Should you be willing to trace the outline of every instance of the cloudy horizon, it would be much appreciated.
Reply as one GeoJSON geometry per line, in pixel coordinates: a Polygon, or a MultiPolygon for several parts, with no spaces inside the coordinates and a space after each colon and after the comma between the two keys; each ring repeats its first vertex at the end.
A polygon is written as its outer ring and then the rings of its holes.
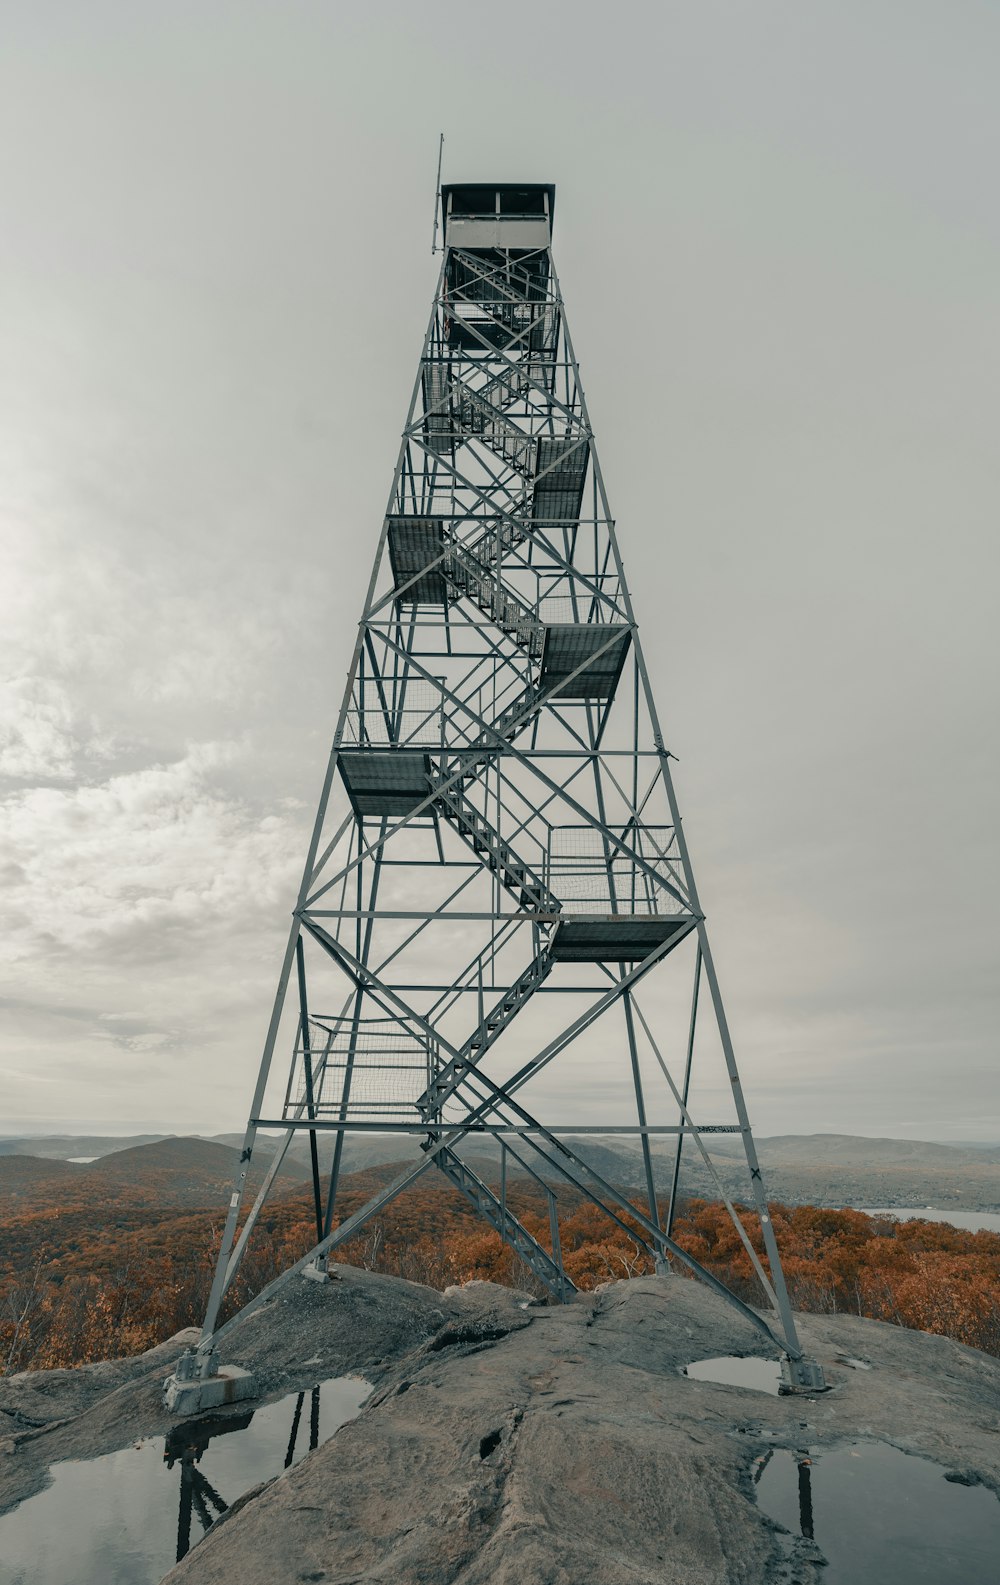
{"type": "MultiPolygon", "coordinates": [[[[1000,1141],[996,1069],[996,439],[1000,222],[993,190],[1000,121],[995,85],[1000,15],[982,4],[676,5],[506,7],[521,53],[498,75],[492,17],[474,10],[456,31],[443,4],[150,6],[103,0],[88,8],[1,5],[0,118],[6,245],[0,263],[0,530],[3,534],[0,843],[5,905],[1,1132],[231,1132],[242,1128],[434,285],[430,246],[437,131],[445,129],[445,178],[556,182],[553,246],[648,660],[756,1131],[1000,1141]]],[[[579,1123],[602,1119],[598,1088],[581,1075],[579,1123]]]]}

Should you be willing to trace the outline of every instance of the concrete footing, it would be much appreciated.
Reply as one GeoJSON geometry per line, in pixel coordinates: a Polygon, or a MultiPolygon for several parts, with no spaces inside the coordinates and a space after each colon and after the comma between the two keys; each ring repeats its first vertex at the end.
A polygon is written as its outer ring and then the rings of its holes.
{"type": "Polygon", "coordinates": [[[828,1390],[822,1366],[817,1362],[803,1358],[793,1359],[786,1355],[780,1361],[781,1376],[780,1391],[785,1394],[794,1393],[819,1393],[828,1390]]]}
{"type": "Polygon", "coordinates": [[[183,1376],[180,1370],[168,1378],[164,1386],[164,1404],[168,1411],[179,1416],[184,1416],[257,1396],[257,1389],[252,1373],[238,1366],[228,1365],[219,1368],[216,1373],[206,1376],[183,1376]]]}
{"type": "Polygon", "coordinates": [[[304,1268],[301,1273],[302,1277],[311,1281],[323,1283],[331,1280],[335,1274],[330,1272],[326,1267],[318,1263],[312,1263],[304,1268]]]}

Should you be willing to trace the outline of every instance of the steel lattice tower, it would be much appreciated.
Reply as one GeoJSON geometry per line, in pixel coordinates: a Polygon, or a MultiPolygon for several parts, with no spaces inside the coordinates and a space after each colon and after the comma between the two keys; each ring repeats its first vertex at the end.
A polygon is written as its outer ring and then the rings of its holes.
{"type": "Polygon", "coordinates": [[[174,1406],[188,1408],[225,1396],[214,1364],[218,1312],[290,1141],[303,1130],[311,1144],[317,1245],[255,1302],[298,1273],[325,1278],[327,1256],[425,1172],[440,1171],[560,1300],[574,1292],[560,1259],[555,1183],[572,1184],[616,1220],[628,1215],[661,1273],[678,1259],[735,1304],[783,1350],[788,1385],[816,1387],[822,1379],[799,1347],[717,977],[550,249],[554,187],[486,185],[442,187],[443,255],[438,282],[278,986],[201,1343],[173,1379],[174,1406]],[[674,1243],[671,1232],[682,1143],[689,1138],[711,1167],[703,1135],[740,1134],[768,1261],[760,1262],[733,1206],[729,1207],[776,1316],[768,1324],[674,1243]],[[540,1121],[530,1109],[532,1084],[551,1062],[563,1063],[600,1035],[609,1097],[627,1093],[636,1122],[606,1129],[540,1121]],[[422,1155],[345,1222],[335,1223],[344,1137],[364,1130],[418,1135],[422,1155]],[[637,993],[691,936],[695,982],[675,1081],[637,993]],[[735,1121],[697,1125],[688,1108],[700,984],[704,979],[735,1104],[735,1121]],[[579,1134],[638,1134],[646,1200],[638,1209],[580,1155],[579,1134]],[[551,1210],[551,1249],[537,1241],[506,1204],[507,1163],[544,1178],[551,1210]],[[237,1239],[245,1183],[258,1130],[278,1131],[279,1149],[237,1239]],[[652,1135],[676,1138],[669,1211],[664,1225],[657,1208],[652,1135]],[[499,1193],[474,1170],[460,1147],[486,1134],[500,1151],[499,1193]],[[643,1066],[665,1080],[670,1123],[648,1121],[643,1066]],[[281,1048],[291,1052],[283,1098],[273,1099],[272,1069],[281,1048]],[[332,1168],[320,1175],[317,1136],[334,1134],[332,1168]]]}

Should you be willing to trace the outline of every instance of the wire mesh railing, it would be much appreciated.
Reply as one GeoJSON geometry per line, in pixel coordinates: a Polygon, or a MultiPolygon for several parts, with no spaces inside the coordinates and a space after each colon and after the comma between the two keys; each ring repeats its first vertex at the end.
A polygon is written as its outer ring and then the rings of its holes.
{"type": "Polygon", "coordinates": [[[683,887],[672,827],[647,827],[616,832],[629,850],[624,851],[592,826],[576,825],[550,827],[544,875],[545,883],[559,899],[563,913],[633,916],[677,915],[686,911],[683,887]]]}
{"type": "Polygon", "coordinates": [[[424,679],[409,680],[405,689],[379,691],[371,681],[361,681],[346,717],[340,747],[406,747],[444,750],[446,728],[445,703],[442,692],[424,679]]]}
{"type": "Polygon", "coordinates": [[[628,618],[618,603],[619,584],[616,577],[614,580],[604,580],[605,588],[602,594],[590,593],[584,587],[572,594],[552,594],[541,590],[535,604],[535,614],[542,624],[548,626],[579,624],[624,625],[628,618]]]}
{"type": "MultiPolygon", "coordinates": [[[[434,1084],[440,1065],[435,1041],[402,1020],[385,1017],[355,1019],[349,1016],[328,1019],[320,1015],[308,1020],[308,1056],[312,1074],[312,1103],[315,1117],[379,1121],[416,1121],[419,1115],[415,1104],[434,1084]]],[[[310,1097],[306,1071],[306,1046],[300,1029],[296,1045],[293,1082],[286,1103],[286,1115],[308,1107],[310,1097]]]]}

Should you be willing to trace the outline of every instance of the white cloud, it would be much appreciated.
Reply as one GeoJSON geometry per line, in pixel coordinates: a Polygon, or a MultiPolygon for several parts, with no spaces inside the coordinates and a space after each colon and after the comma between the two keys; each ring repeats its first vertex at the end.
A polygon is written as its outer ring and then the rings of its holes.
{"type": "Polygon", "coordinates": [[[72,706],[64,688],[55,680],[34,675],[23,675],[0,682],[0,774],[19,780],[64,780],[73,777],[77,756],[77,743],[72,706]]]}
{"type": "Polygon", "coordinates": [[[143,1032],[124,1034],[107,1031],[97,1031],[89,1037],[95,1040],[106,1041],[124,1050],[139,1053],[154,1052],[171,1049],[177,1044],[178,1032],[174,1030],[160,1030],[150,1029],[143,1032]]]}
{"type": "MultiPolygon", "coordinates": [[[[984,1004],[995,941],[993,689],[995,281],[999,231],[981,154],[996,131],[995,14],[972,29],[922,21],[857,48],[865,7],[853,6],[817,41],[796,33],[777,56],[753,9],[727,64],[712,47],[711,8],[662,8],[671,48],[613,61],[584,28],[549,84],[548,144],[560,182],[557,246],[655,689],[681,767],[680,793],[749,1089],[776,1094],[774,1126],[829,1122],[828,1087],[842,1085],[844,1119],[921,1114],[934,1131],[990,1105],[995,1017],[984,1004]],[[605,288],[626,232],[636,257],[669,261],[671,304],[627,339],[605,288]],[[565,105],[606,103],[598,161],[565,105]],[[939,1080],[914,1090],[915,1060],[939,1080]],[[650,160],[666,138],[677,159],[650,160]]],[[[439,39],[413,8],[407,49],[386,55],[379,9],[300,8],[307,23],[274,22],[262,116],[260,50],[235,49],[225,29],[204,30],[204,71],[192,75],[184,27],[121,32],[114,7],[88,8],[71,50],[55,51],[31,19],[0,58],[0,123],[21,157],[7,172],[0,299],[0,675],[21,679],[4,703],[3,764],[21,783],[0,813],[0,901],[16,966],[4,1042],[24,1074],[57,1073],[62,1105],[90,1115],[172,1118],[184,1093],[200,1111],[214,1082],[239,1121],[269,1010],[287,920],[434,278],[426,247],[424,154],[438,133],[411,57],[445,50],[471,171],[493,157],[494,134],[474,113],[488,22],[439,39]],[[367,159],[339,161],[328,204],[314,201],[325,150],[355,138],[367,159]],[[345,216],[363,216],[365,247],[345,246],[345,216]]],[[[540,147],[538,119],[508,128],[510,168],[540,147]]]]}
{"type": "Polygon", "coordinates": [[[251,927],[261,915],[270,916],[291,893],[303,849],[298,824],[286,810],[272,814],[222,790],[216,779],[242,752],[232,743],[196,744],[179,760],[113,776],[102,783],[68,788],[37,787],[12,795],[0,809],[0,866],[10,863],[14,878],[5,900],[12,927],[6,934],[5,950],[10,961],[30,962],[39,954],[117,950],[133,958],[178,950],[180,934],[188,941],[222,925],[251,927]]]}

